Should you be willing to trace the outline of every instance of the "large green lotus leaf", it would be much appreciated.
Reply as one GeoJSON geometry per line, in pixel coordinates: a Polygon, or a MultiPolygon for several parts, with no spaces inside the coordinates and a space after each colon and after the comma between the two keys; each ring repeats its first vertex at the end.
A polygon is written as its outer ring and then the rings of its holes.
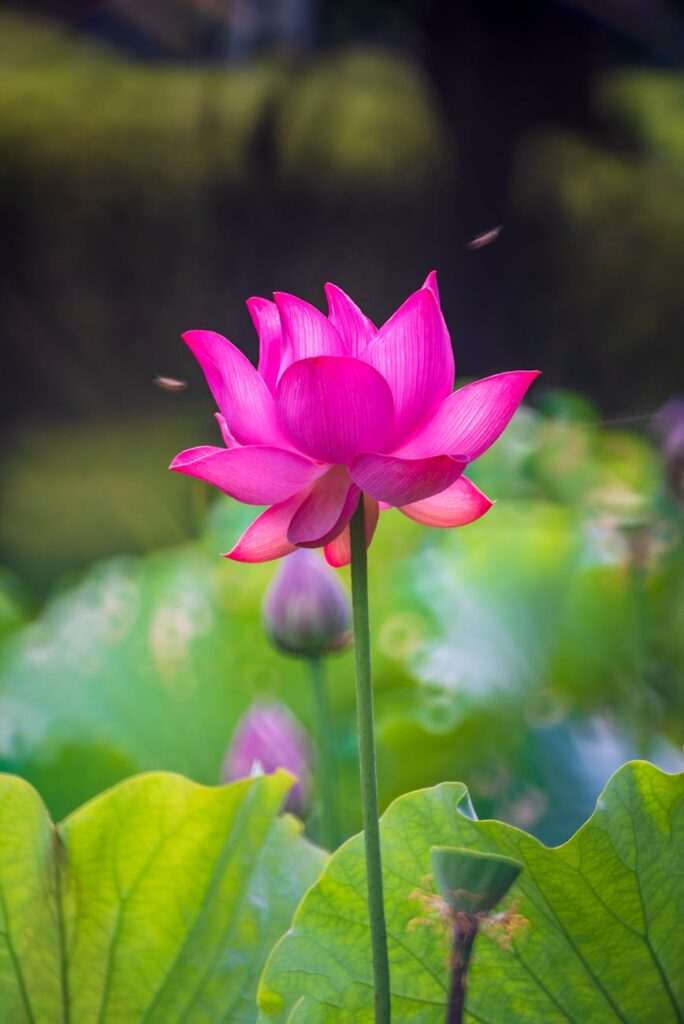
{"type": "MultiPolygon", "coordinates": [[[[35,782],[55,817],[61,817],[98,790],[136,771],[152,769],[176,770],[207,783],[218,782],[219,765],[237,717],[259,688],[277,690],[286,680],[278,678],[274,655],[261,640],[257,616],[250,604],[240,604],[244,594],[236,575],[223,571],[226,563],[191,546],[138,559],[121,559],[97,565],[82,581],[50,602],[38,620],[14,634],[3,652],[0,705],[4,727],[0,744],[3,766],[35,782]]],[[[297,666],[283,662],[283,676],[293,676],[297,666]]]]}
{"type": "MultiPolygon", "coordinates": [[[[217,782],[225,750],[240,715],[256,696],[282,699],[309,725],[311,720],[311,693],[305,664],[271,649],[260,621],[264,593],[277,565],[238,565],[219,556],[230,547],[255,511],[225,500],[207,537],[200,543],[135,558],[117,559],[98,564],[81,581],[50,601],[36,621],[14,632],[3,649],[0,661],[0,765],[36,784],[57,819],[102,789],[137,771],[163,769],[182,772],[203,783],[217,782]]],[[[424,530],[405,519],[384,532],[371,573],[376,641],[376,684],[379,694],[409,685],[405,653],[428,633],[427,615],[404,613],[408,603],[405,584],[398,579],[399,566],[386,554],[398,538],[407,553],[421,544],[424,530]]],[[[351,832],[357,826],[353,660],[349,652],[329,660],[329,673],[341,747],[342,781],[351,832]]]]}
{"type": "MultiPolygon", "coordinates": [[[[430,892],[430,848],[443,844],[504,854],[522,862],[525,869],[510,893],[517,913],[526,920],[513,931],[509,948],[494,931],[481,934],[477,941],[469,983],[466,1019],[473,1024],[568,1024],[678,1024],[684,1017],[684,944],[681,938],[684,897],[682,850],[684,842],[684,775],[667,775],[645,762],[632,762],[619,770],[606,787],[591,818],[565,845],[550,849],[523,832],[499,822],[468,818],[466,789],[454,782],[401,797],[387,811],[381,821],[394,1021],[398,1024],[442,1024],[446,1010],[448,948],[437,914],[425,924],[426,902],[416,899],[416,892],[430,892]]],[[[357,835],[334,854],[320,879],[304,898],[291,927],[272,952],[258,989],[262,1022],[296,1024],[371,1024],[372,994],[362,837],[357,835]]]]}
{"type": "MultiPolygon", "coordinates": [[[[237,565],[218,556],[233,543],[254,512],[226,499],[218,502],[203,542],[146,556],[104,562],[48,604],[37,621],[14,632],[3,651],[0,666],[0,765],[34,783],[57,819],[100,790],[139,770],[177,770],[207,784],[217,781],[224,752],[240,714],[256,696],[270,695],[283,700],[310,726],[311,700],[305,664],[274,651],[265,640],[260,613],[262,598],[276,565],[237,565]]],[[[512,501],[498,505],[482,520],[460,531],[429,530],[393,512],[384,514],[371,549],[369,566],[377,716],[385,769],[380,774],[382,805],[402,792],[452,777],[465,778],[479,796],[480,790],[453,751],[465,714],[483,719],[503,708],[503,694],[518,717],[502,724],[516,744],[529,724],[556,711],[540,691],[551,684],[573,707],[575,680],[599,707],[609,679],[605,666],[624,666],[614,653],[622,636],[624,578],[616,579],[615,599],[603,580],[603,603],[595,601],[582,621],[606,638],[605,649],[567,632],[569,608],[575,622],[587,601],[574,582],[583,553],[577,534],[579,521],[572,510],[543,502],[512,501]],[[439,733],[442,739],[430,747],[430,764],[397,747],[382,749],[382,739],[397,721],[416,722],[423,735],[439,733]]],[[[354,713],[353,658],[347,653],[329,660],[329,672],[337,729],[345,829],[359,828],[354,713]]],[[[473,733],[479,764],[468,758],[465,767],[486,775],[499,765],[473,733]]]]}
{"type": "Polygon", "coordinates": [[[3,941],[0,947],[0,1019],[5,1024],[200,1024],[222,1020],[244,1024],[255,1019],[255,988],[266,954],[287,926],[294,908],[323,865],[326,856],[302,838],[298,822],[278,814],[291,780],[284,772],[216,788],[201,787],[179,776],[155,773],[130,779],[82,807],[56,828],[35,790],[17,776],[0,777],[0,918],[3,941]]]}

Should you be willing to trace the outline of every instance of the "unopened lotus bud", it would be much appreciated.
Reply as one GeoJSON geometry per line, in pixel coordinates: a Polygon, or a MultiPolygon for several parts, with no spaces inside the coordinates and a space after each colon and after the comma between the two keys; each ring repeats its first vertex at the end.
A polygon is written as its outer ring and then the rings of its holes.
{"type": "Polygon", "coordinates": [[[664,405],[656,417],[654,423],[654,430],[660,443],[669,484],[673,494],[680,501],[684,501],[684,398],[677,398],[669,401],[664,405]]]}
{"type": "Polygon", "coordinates": [[[316,658],[346,646],[351,640],[351,609],[348,595],[335,573],[315,551],[301,548],[287,556],[279,568],[265,596],[263,614],[265,628],[273,644],[284,652],[304,658],[316,658]]]}
{"type": "Polygon", "coordinates": [[[225,758],[222,770],[222,781],[230,782],[283,768],[296,776],[297,782],[290,791],[285,807],[289,811],[302,817],[308,806],[311,789],[311,773],[312,747],[308,736],[298,721],[285,706],[279,703],[254,703],[240,720],[234,734],[225,758]]]}

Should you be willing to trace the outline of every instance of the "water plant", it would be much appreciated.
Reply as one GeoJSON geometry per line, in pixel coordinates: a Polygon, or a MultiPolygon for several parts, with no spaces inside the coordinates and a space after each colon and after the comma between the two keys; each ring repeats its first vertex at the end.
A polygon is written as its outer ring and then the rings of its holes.
{"type": "Polygon", "coordinates": [[[247,301],[261,343],[257,370],[229,340],[212,331],[192,330],[183,336],[201,366],[215,400],[224,447],[202,446],[182,451],[171,463],[170,469],[204,480],[245,504],[270,506],[251,524],[227,556],[245,563],[281,558],[299,547],[322,547],[331,566],[351,564],[359,760],[373,968],[375,1017],[377,1024],[391,1020],[390,985],[379,831],[366,553],[375,532],[380,508],[398,507],[405,515],[431,526],[452,527],[475,521],[491,507],[491,501],[463,475],[464,470],[496,441],[510,420],[538,371],[512,371],[471,383],[454,392],[454,355],[440,306],[436,275],[434,271],[379,330],[340,287],[327,284],[328,316],[296,296],[276,292],[274,302],[256,297],[247,301]]]}

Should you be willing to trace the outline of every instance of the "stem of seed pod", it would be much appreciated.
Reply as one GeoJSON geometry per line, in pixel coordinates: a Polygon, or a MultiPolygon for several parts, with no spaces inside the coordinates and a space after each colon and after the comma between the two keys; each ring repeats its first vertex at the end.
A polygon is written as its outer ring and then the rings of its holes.
{"type": "Polygon", "coordinates": [[[335,742],[333,721],[326,682],[325,663],[322,657],[309,658],[316,724],[318,762],[321,782],[322,824],[322,841],[329,850],[334,850],[339,843],[339,831],[337,801],[335,742]]]}
{"type": "Polygon", "coordinates": [[[633,563],[630,567],[630,578],[633,608],[634,679],[632,684],[633,700],[635,708],[635,730],[639,756],[646,757],[648,752],[649,723],[648,706],[647,635],[647,608],[646,575],[645,569],[633,563]]]}
{"type": "Polygon", "coordinates": [[[366,538],[364,500],[362,495],[350,524],[353,621],[355,642],[357,722],[359,750],[362,814],[365,848],[369,917],[374,983],[375,1024],[389,1024],[391,1016],[390,980],[383,889],[377,791],[376,757],[375,752],[368,598],[366,538]]]}
{"type": "Polygon", "coordinates": [[[455,925],[453,937],[451,967],[451,980],[449,996],[447,1007],[446,1024],[463,1024],[466,995],[467,974],[473,945],[477,934],[478,926],[477,919],[470,915],[458,915],[463,920],[455,925]]]}
{"type": "Polygon", "coordinates": [[[648,752],[649,726],[648,653],[648,621],[647,576],[652,540],[650,525],[645,523],[623,526],[623,534],[627,543],[630,586],[632,609],[633,655],[634,676],[630,686],[635,722],[635,732],[640,756],[646,757],[648,752]]]}

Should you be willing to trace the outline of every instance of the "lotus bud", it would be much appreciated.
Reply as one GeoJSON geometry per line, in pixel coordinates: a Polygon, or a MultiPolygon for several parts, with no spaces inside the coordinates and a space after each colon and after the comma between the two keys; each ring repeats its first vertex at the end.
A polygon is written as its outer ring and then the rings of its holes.
{"type": "Polygon", "coordinates": [[[684,398],[675,398],[667,402],[658,413],[654,422],[654,431],[660,443],[667,475],[671,490],[677,500],[684,501],[684,398]]]}
{"type": "Polygon", "coordinates": [[[315,551],[301,548],[287,556],[279,568],[265,596],[263,614],[265,629],[273,644],[286,653],[304,658],[317,658],[346,646],[351,640],[351,609],[348,595],[335,573],[315,551]]]}
{"type": "Polygon", "coordinates": [[[222,782],[230,782],[259,774],[270,773],[282,767],[297,777],[297,782],[290,791],[285,806],[288,811],[302,818],[308,806],[311,789],[311,772],[312,748],[308,735],[298,721],[284,705],[275,702],[269,704],[256,702],[243,716],[237,726],[225,758],[222,770],[222,782]]]}

